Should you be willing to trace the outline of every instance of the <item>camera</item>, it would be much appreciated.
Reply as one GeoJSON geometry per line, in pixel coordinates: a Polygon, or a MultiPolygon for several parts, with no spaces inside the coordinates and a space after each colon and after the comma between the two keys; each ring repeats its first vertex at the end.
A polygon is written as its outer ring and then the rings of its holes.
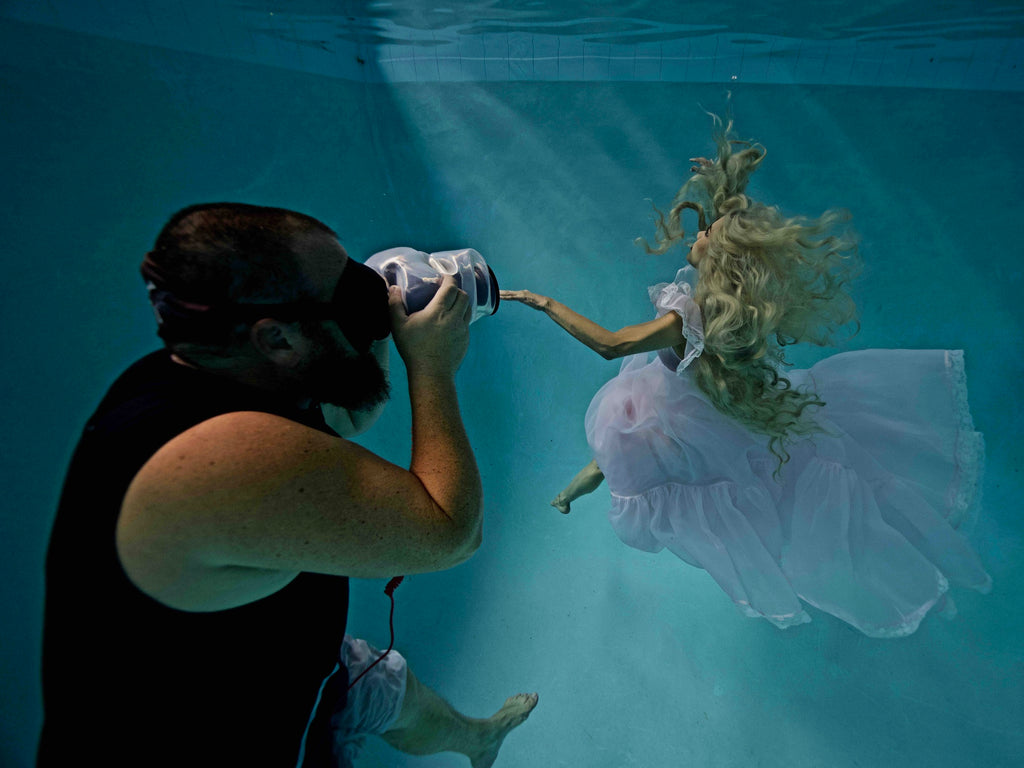
{"type": "Polygon", "coordinates": [[[452,275],[458,287],[468,294],[473,310],[470,322],[494,314],[497,310],[499,302],[499,289],[496,277],[479,252],[471,248],[438,252],[429,254],[406,247],[396,247],[374,254],[364,264],[379,273],[389,285],[396,285],[401,291],[405,311],[410,314],[423,309],[438,291],[445,275],[452,275]]]}

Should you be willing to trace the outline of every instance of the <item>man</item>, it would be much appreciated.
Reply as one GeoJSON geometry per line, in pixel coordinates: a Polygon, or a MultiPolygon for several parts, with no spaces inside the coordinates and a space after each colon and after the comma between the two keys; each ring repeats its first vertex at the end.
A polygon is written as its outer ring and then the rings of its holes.
{"type": "Polygon", "coordinates": [[[373,666],[380,653],[345,634],[349,577],[375,578],[450,568],[470,557],[480,543],[483,491],[459,412],[453,377],[467,350],[470,305],[449,277],[425,310],[406,316],[398,292],[348,256],[331,230],[315,219],[291,211],[238,204],[207,204],[184,209],[167,222],[142,268],[167,349],[144,357],[117,380],[86,427],[67,476],[48,554],[43,668],[45,716],[38,765],[69,765],[88,758],[108,768],[119,766],[309,766],[329,764],[348,765],[362,733],[379,733],[397,749],[417,754],[459,750],[478,768],[491,765],[506,734],[530,714],[536,695],[513,695],[491,719],[472,720],[460,715],[416,679],[396,653],[373,666]],[[414,443],[408,471],[344,439],[371,425],[387,397],[387,337],[390,332],[407,367],[414,443]]]}

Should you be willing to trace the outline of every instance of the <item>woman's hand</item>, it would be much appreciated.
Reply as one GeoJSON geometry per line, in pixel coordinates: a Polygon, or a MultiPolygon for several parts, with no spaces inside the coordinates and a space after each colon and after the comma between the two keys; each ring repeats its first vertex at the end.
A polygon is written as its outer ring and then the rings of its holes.
{"type": "Polygon", "coordinates": [[[516,301],[538,310],[545,311],[550,301],[548,297],[539,295],[526,290],[500,290],[500,299],[507,301],[516,301]]]}

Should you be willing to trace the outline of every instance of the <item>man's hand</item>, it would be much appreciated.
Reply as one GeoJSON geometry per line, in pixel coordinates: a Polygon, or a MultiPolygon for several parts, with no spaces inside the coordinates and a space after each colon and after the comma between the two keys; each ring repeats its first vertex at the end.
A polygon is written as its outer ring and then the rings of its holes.
{"type": "Polygon", "coordinates": [[[390,289],[389,301],[391,312],[393,337],[397,348],[410,374],[417,374],[433,376],[452,376],[460,365],[467,351],[469,339],[469,323],[472,313],[472,308],[467,294],[458,288],[452,276],[446,276],[435,296],[425,308],[411,314],[405,314],[400,290],[392,285],[390,289]]]}

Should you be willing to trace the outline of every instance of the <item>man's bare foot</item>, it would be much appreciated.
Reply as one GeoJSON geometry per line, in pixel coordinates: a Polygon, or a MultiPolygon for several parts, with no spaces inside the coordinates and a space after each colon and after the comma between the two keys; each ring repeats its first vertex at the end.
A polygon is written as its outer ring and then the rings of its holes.
{"type": "Polygon", "coordinates": [[[549,503],[563,514],[570,514],[570,503],[564,496],[561,492],[549,503]]]}
{"type": "Polygon", "coordinates": [[[508,698],[499,711],[483,722],[482,746],[479,752],[468,755],[473,768],[489,768],[493,765],[504,740],[508,733],[526,720],[538,702],[538,695],[534,693],[521,693],[508,698]]]}

